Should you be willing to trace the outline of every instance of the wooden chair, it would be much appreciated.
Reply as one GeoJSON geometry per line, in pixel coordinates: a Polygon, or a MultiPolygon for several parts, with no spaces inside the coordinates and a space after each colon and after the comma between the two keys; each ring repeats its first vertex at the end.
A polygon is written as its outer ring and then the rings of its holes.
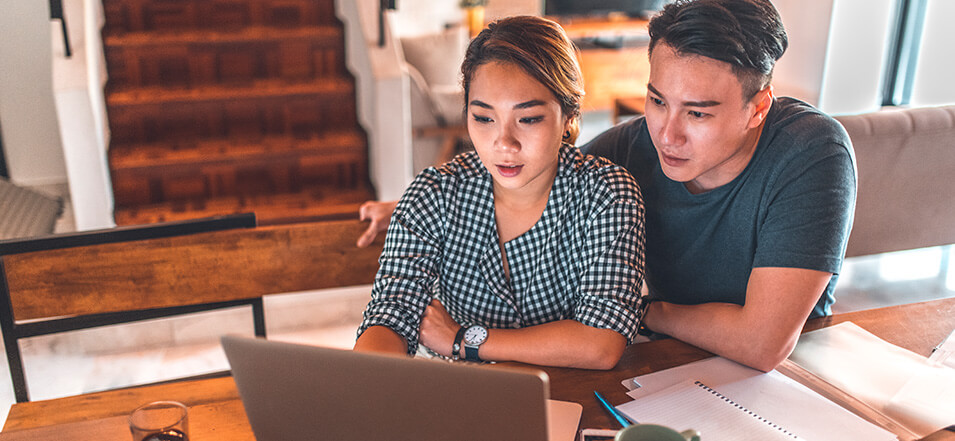
{"type": "Polygon", "coordinates": [[[370,248],[359,249],[353,244],[365,225],[357,220],[298,224],[251,228],[249,224],[220,225],[218,219],[205,222],[188,222],[84,234],[79,237],[53,238],[0,244],[0,312],[4,339],[17,401],[29,401],[18,341],[28,337],[243,305],[252,305],[256,335],[265,336],[265,320],[261,299],[265,295],[372,283],[382,240],[370,248]]]}

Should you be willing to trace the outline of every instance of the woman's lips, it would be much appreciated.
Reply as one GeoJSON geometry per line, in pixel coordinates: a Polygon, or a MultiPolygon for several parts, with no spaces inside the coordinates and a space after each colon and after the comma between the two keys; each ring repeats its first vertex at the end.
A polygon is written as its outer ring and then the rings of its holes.
{"type": "Polygon", "coordinates": [[[496,165],[497,168],[500,175],[504,177],[514,177],[518,175],[521,171],[523,167],[522,165],[496,165]]]}

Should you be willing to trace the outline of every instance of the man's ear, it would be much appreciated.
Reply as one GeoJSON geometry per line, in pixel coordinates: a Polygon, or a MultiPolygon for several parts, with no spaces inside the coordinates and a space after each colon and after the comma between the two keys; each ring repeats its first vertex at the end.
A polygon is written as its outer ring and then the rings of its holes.
{"type": "Polygon", "coordinates": [[[767,85],[766,87],[756,93],[753,97],[750,102],[753,106],[754,112],[748,125],[749,128],[757,128],[764,122],[772,104],[774,96],[773,85],[767,85]]]}

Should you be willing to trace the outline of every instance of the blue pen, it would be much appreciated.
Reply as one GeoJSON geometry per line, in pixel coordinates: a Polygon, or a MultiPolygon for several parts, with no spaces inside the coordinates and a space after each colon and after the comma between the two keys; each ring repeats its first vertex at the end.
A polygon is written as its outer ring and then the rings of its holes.
{"type": "Polygon", "coordinates": [[[636,422],[620,412],[606,401],[603,396],[596,391],[594,391],[594,394],[597,399],[606,410],[624,427],[627,427],[633,424],[636,424],[636,422]]]}

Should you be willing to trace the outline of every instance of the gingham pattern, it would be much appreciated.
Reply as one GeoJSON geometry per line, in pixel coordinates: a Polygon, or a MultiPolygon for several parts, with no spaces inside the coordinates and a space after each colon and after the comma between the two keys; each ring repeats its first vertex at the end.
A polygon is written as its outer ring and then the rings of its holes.
{"type": "Polygon", "coordinates": [[[644,207],[637,185],[627,171],[601,158],[583,156],[576,147],[565,145],[559,152],[559,169],[549,200],[540,220],[527,232],[505,244],[511,279],[505,278],[494,215],[492,179],[475,153],[464,153],[442,167],[426,169],[416,177],[399,202],[391,220],[371,298],[357,334],[374,325],[385,325],[407,339],[409,355],[417,351],[419,324],[425,308],[436,295],[456,321],[464,325],[479,324],[492,328],[520,328],[570,318],[592,327],[613,329],[632,341],[639,324],[639,288],[644,278],[644,207]]]}

